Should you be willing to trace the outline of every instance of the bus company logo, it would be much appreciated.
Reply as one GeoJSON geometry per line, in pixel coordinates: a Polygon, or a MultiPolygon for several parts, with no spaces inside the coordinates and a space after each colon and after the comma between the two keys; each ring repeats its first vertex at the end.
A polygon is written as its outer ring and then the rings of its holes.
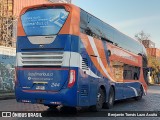
{"type": "Polygon", "coordinates": [[[11,117],[11,112],[2,112],[2,117],[11,117]]]}
{"type": "Polygon", "coordinates": [[[1,117],[5,117],[3,118],[7,117],[5,118],[10,117],[22,117],[20,118],[29,117],[35,117],[33,118],[38,117],[42,117],[41,113],[37,112],[38,113],[30,112],[2,112],[1,117]]]}
{"type": "Polygon", "coordinates": [[[28,76],[28,80],[31,80],[33,78],[29,77],[28,76]]]}
{"type": "Polygon", "coordinates": [[[53,77],[53,73],[49,73],[41,72],[43,73],[33,72],[31,73],[30,71],[28,74],[28,79],[31,79],[31,77],[53,77]]]}

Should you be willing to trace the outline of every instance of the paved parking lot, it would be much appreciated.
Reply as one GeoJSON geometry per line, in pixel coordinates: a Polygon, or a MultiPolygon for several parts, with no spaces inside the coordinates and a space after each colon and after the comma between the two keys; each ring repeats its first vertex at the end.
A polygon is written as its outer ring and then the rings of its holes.
{"type": "MultiPolygon", "coordinates": [[[[48,117],[49,118],[45,118],[46,120],[49,119],[53,119],[50,117],[58,116],[57,119],[63,118],[64,119],[90,119],[91,116],[93,118],[91,119],[96,119],[96,116],[101,116],[100,118],[98,117],[98,119],[106,119],[113,120],[117,119],[118,120],[132,119],[136,120],[135,119],[134,117],[130,118],[123,118],[125,117],[118,118],[111,117],[113,118],[106,117],[106,112],[117,111],[160,111],[160,86],[150,86],[148,92],[147,96],[144,96],[142,100],[138,101],[136,101],[133,99],[125,100],[121,101],[117,101],[112,109],[108,110],[109,109],[104,109],[100,112],[95,113],[91,112],[86,109],[82,110],[79,110],[77,114],[72,113],[75,112],[73,110],[71,114],[70,113],[62,112],[54,112],[49,110],[48,107],[38,104],[19,103],[17,103],[15,99],[5,100],[1,100],[0,103],[0,110],[3,111],[42,111],[42,114],[48,117]],[[66,115],[70,117],[64,118],[61,116],[66,116],[66,115]],[[86,116],[84,117],[76,118],[80,116],[86,116]]],[[[150,116],[149,120],[152,119],[160,119],[160,118],[156,117],[157,118],[151,118],[150,116]]],[[[142,117],[140,118],[135,118],[138,119],[144,119],[146,120],[146,118],[142,117]]],[[[16,119],[23,119],[21,118],[13,118],[16,119]]]]}

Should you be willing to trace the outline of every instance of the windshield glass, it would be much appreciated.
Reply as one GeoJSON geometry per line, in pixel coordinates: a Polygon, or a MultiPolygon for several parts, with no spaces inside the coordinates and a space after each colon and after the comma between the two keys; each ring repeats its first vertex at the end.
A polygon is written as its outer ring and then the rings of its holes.
{"type": "Polygon", "coordinates": [[[65,9],[63,8],[49,8],[47,9],[37,9],[28,11],[23,15],[21,17],[23,27],[27,36],[42,36],[53,35],[58,34],[60,30],[64,24],[68,16],[69,12],[65,11],[65,9]]]}

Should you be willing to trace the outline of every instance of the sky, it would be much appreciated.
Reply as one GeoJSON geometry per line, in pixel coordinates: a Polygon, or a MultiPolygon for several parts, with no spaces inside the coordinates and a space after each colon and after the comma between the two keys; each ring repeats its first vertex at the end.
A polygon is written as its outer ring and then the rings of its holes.
{"type": "Polygon", "coordinates": [[[92,14],[105,22],[109,24],[118,30],[127,35],[133,38],[136,38],[133,36],[143,30],[145,33],[150,35],[150,40],[151,40],[155,43],[157,48],[160,48],[160,0],[72,0],[72,4],[74,4],[78,6],[88,12],[92,14]]]}

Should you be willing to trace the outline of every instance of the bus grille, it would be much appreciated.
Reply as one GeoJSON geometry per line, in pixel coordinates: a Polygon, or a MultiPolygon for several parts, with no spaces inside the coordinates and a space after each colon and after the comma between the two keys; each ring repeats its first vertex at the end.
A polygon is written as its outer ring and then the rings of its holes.
{"type": "Polygon", "coordinates": [[[88,70],[89,69],[88,64],[88,60],[86,58],[82,58],[82,69],[84,70],[88,70]]]}
{"type": "Polygon", "coordinates": [[[63,52],[53,52],[55,53],[51,52],[30,52],[30,53],[28,52],[26,53],[22,53],[21,56],[21,61],[23,66],[62,66],[63,58],[63,52]]]}

